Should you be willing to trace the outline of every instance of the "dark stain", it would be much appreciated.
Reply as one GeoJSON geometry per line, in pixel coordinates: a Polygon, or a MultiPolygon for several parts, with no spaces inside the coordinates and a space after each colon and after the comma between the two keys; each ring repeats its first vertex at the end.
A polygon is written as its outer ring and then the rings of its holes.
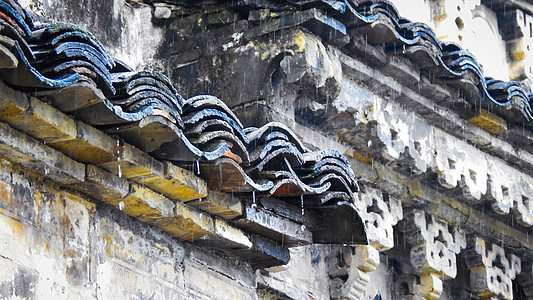
{"type": "Polygon", "coordinates": [[[38,278],[37,274],[33,271],[22,267],[19,267],[16,272],[12,281],[6,281],[0,284],[0,298],[11,298],[13,295],[15,298],[26,299],[36,299],[35,289],[38,278]]]}

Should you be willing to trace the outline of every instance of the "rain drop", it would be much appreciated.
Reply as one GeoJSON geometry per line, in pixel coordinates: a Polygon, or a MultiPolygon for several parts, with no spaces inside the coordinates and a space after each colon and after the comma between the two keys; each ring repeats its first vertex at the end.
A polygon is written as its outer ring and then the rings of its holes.
{"type": "Polygon", "coordinates": [[[199,162],[200,161],[196,160],[196,174],[199,175],[200,173],[199,162]]]}
{"type": "Polygon", "coordinates": [[[255,191],[253,191],[252,194],[252,209],[254,209],[254,211],[257,207],[256,200],[255,191]]]}
{"type": "Polygon", "coordinates": [[[124,209],[124,205],[125,205],[123,201],[121,201],[120,203],[119,201],[118,208],[118,209],[122,211],[124,209]]]}
{"type": "Polygon", "coordinates": [[[305,214],[304,207],[304,203],[303,194],[301,194],[301,214],[303,215],[305,214]]]}
{"type": "Polygon", "coordinates": [[[122,176],[121,166],[119,163],[118,168],[118,174],[117,174],[120,179],[122,176]]]}

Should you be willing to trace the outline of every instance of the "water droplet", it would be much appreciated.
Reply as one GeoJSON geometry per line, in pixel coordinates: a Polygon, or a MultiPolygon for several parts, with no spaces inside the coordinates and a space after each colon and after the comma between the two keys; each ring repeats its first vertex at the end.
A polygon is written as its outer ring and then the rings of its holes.
{"type": "Polygon", "coordinates": [[[304,215],[305,213],[304,208],[304,204],[303,193],[301,196],[301,214],[304,215]]]}
{"type": "Polygon", "coordinates": [[[48,166],[44,166],[44,174],[46,177],[49,173],[49,169],[48,166]]]}
{"type": "Polygon", "coordinates": [[[121,166],[119,163],[118,168],[118,174],[117,174],[120,179],[122,176],[121,166]]]}
{"type": "Polygon", "coordinates": [[[199,175],[200,173],[199,162],[200,161],[196,160],[196,174],[199,175]]]}
{"type": "Polygon", "coordinates": [[[257,208],[255,193],[255,191],[253,191],[252,194],[252,208],[255,209],[257,208]]]}
{"type": "Polygon", "coordinates": [[[118,208],[118,209],[122,211],[124,209],[124,205],[125,205],[123,201],[121,201],[120,203],[119,201],[118,208]]]}

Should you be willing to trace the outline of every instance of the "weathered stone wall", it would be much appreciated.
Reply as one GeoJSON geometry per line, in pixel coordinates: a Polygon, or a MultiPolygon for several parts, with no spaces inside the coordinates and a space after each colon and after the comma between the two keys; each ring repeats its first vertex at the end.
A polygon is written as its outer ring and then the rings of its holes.
{"type": "Polygon", "coordinates": [[[159,229],[131,218],[114,208],[61,189],[2,160],[0,175],[0,299],[11,299],[187,299],[215,298],[220,299],[251,299],[256,297],[254,271],[248,266],[232,259],[206,252],[197,247],[178,241],[159,229]]]}
{"type": "MultiPolygon", "coordinates": [[[[162,4],[148,5],[132,1],[27,1],[25,5],[41,16],[55,20],[72,22],[89,28],[113,55],[137,69],[160,70],[174,80],[182,96],[211,92],[226,101],[248,125],[261,125],[270,120],[284,121],[312,148],[334,148],[351,155],[351,162],[366,186],[357,204],[366,224],[371,246],[305,246],[291,248],[292,259],[287,266],[256,270],[241,261],[177,240],[155,227],[131,218],[117,209],[48,182],[4,161],[0,175],[0,223],[0,298],[93,298],[172,299],[195,298],[233,299],[267,298],[324,299],[346,296],[364,299],[466,299],[471,285],[481,295],[495,294],[508,299],[510,282],[521,272],[516,256],[505,249],[527,252],[531,248],[526,229],[514,225],[519,221],[525,228],[533,222],[529,201],[531,154],[514,149],[512,143],[494,136],[467,122],[472,112],[454,89],[434,83],[408,59],[383,53],[370,45],[363,46],[363,37],[356,32],[347,48],[358,54],[351,57],[336,48],[336,40],[328,44],[314,32],[300,28],[286,28],[247,38],[254,41],[241,43],[246,24],[242,21],[208,32],[205,26],[232,21],[234,16],[227,12],[213,13],[211,20],[192,15],[185,19],[175,18],[180,11],[162,4]],[[485,277],[504,282],[497,286],[473,285],[470,280],[485,277]],[[497,239],[500,245],[477,238],[476,234],[497,239]],[[181,44],[173,40],[192,41],[199,44],[181,44]],[[489,177],[501,179],[497,187],[489,177]]],[[[460,16],[454,1],[448,1],[449,15],[439,19],[454,28],[454,37],[465,31],[455,19],[467,13],[472,15],[472,7],[464,5],[460,16]]],[[[423,22],[436,16],[428,8],[444,1],[416,1],[424,7],[423,22]]],[[[493,29],[496,16],[483,8],[485,25],[493,29]]],[[[502,47],[497,32],[491,31],[495,46],[502,47]]],[[[505,67],[506,59],[500,48],[496,53],[505,67]]],[[[514,284],[519,295],[529,279],[527,275],[521,288],[514,284]]]]}

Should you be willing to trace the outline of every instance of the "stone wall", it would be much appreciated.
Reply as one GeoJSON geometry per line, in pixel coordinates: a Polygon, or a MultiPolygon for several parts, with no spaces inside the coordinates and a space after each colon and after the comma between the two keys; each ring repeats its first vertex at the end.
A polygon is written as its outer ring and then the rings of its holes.
{"type": "Polygon", "coordinates": [[[5,299],[153,299],[203,299],[207,298],[228,299],[248,299],[256,297],[255,272],[248,266],[230,258],[219,256],[173,238],[162,230],[131,218],[113,207],[58,187],[42,178],[30,174],[2,159],[0,178],[1,201],[0,206],[0,298],[5,299]]]}
{"type": "MultiPolygon", "coordinates": [[[[4,150],[0,178],[0,274],[0,298],[47,299],[51,298],[182,299],[459,299],[495,297],[505,299],[532,297],[531,244],[528,235],[533,221],[531,168],[533,161],[530,132],[499,109],[480,110],[463,89],[428,74],[418,60],[386,49],[378,39],[372,42],[370,27],[324,30],[321,11],[312,9],[292,15],[266,9],[240,14],[224,8],[188,10],[167,1],[28,1],[20,1],[29,9],[44,18],[75,23],[89,28],[112,54],[137,69],[154,69],[167,75],[185,97],[203,93],[215,94],[230,106],[246,125],[261,125],[274,119],[288,125],[310,149],[333,148],[345,154],[363,186],[355,204],[365,225],[369,245],[297,245],[290,249],[291,261],[285,265],[255,269],[248,260],[235,257],[230,247],[248,245],[248,233],[234,219],[205,211],[202,202],[188,202],[180,220],[195,233],[207,231],[205,238],[174,234],[159,223],[131,210],[118,200],[107,201],[79,190],[72,183],[60,184],[38,161],[34,164],[4,150]],[[225,235],[202,223],[204,217],[239,233],[225,235]],[[220,251],[218,242],[227,247],[220,251]]],[[[516,52],[526,52],[529,36],[499,35],[497,23],[506,20],[525,31],[528,19],[520,6],[507,15],[497,8],[498,1],[417,1],[423,14],[404,13],[430,23],[441,36],[447,35],[475,53],[491,46],[490,60],[477,53],[486,75],[500,74],[500,79],[519,79],[527,86],[527,62],[516,52]],[[488,43],[477,44],[473,38],[490,27],[488,43]],[[510,61],[511,77],[506,75],[510,61]]],[[[29,135],[35,135],[28,124],[21,124],[3,108],[0,120],[29,135]]],[[[275,229],[290,238],[295,224],[280,217],[275,229]]],[[[252,199],[238,198],[240,213],[252,204],[252,199]]],[[[267,213],[261,215],[261,230],[271,225],[267,213]]],[[[301,207],[281,206],[289,216],[301,207]]],[[[125,179],[144,185],[144,181],[132,175],[125,179]]],[[[303,212],[296,219],[313,219],[303,212]]],[[[36,118],[33,108],[23,112],[36,118]]],[[[220,194],[209,191],[212,197],[224,199],[220,194]]],[[[397,5],[401,14],[410,8],[397,5]]],[[[175,207],[169,214],[177,215],[175,207]]]]}

